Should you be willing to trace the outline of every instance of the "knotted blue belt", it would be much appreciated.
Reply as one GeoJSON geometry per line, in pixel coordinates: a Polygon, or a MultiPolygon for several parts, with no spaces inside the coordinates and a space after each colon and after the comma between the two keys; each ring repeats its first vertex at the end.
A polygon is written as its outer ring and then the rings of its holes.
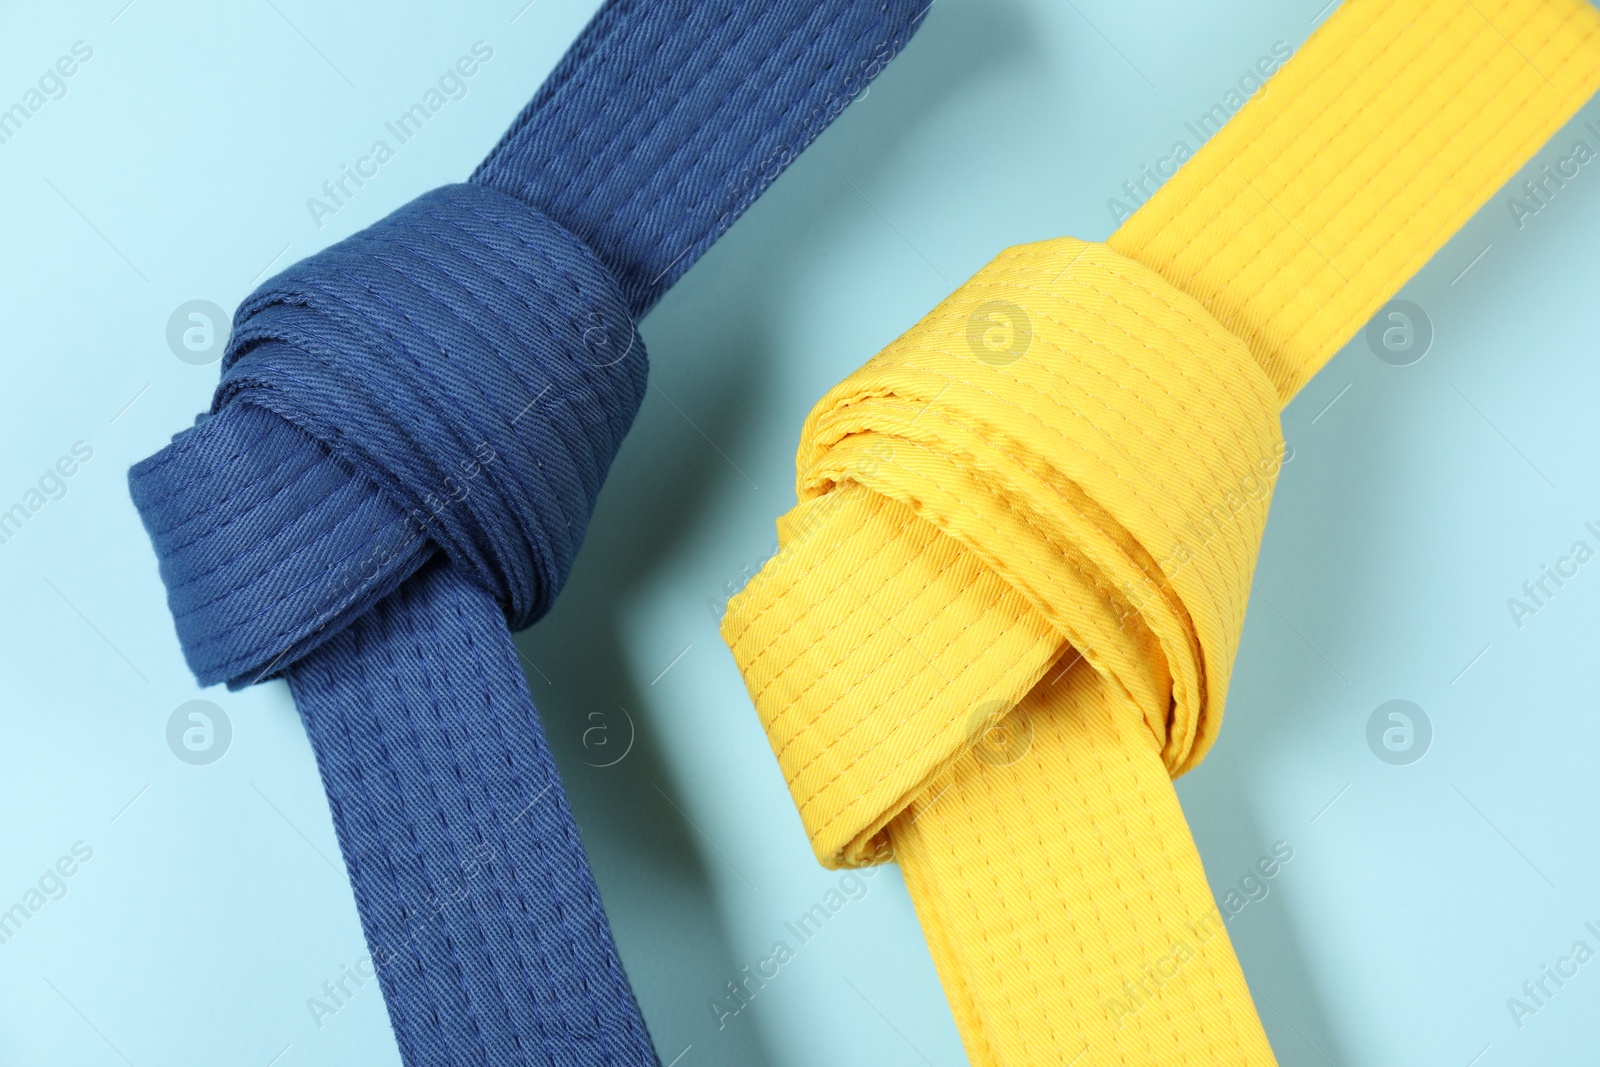
{"type": "Polygon", "coordinates": [[[201,683],[238,687],[286,676],[314,747],[360,913],[403,1058],[409,1064],[655,1064],[510,635],[545,613],[568,575],[607,470],[643,398],[648,364],[634,323],[881,69],[919,26],[926,0],[608,0],[469,182],[437,189],[271,279],[240,305],[211,410],[129,474],[132,495],[154,544],[185,657],[201,683]]]}

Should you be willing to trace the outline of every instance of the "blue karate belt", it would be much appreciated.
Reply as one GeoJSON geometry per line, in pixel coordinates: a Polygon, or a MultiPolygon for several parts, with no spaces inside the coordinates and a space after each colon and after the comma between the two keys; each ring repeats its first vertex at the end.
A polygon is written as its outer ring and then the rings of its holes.
{"type": "Polygon", "coordinates": [[[544,615],[566,579],[609,466],[644,397],[648,361],[634,323],[892,58],[920,24],[927,0],[609,0],[467,183],[438,188],[267,281],[239,306],[211,410],[130,473],[131,494],[155,546],[184,655],[200,683],[238,687],[285,676],[307,727],[402,1057],[407,1064],[656,1064],[510,636],[544,615]]]}

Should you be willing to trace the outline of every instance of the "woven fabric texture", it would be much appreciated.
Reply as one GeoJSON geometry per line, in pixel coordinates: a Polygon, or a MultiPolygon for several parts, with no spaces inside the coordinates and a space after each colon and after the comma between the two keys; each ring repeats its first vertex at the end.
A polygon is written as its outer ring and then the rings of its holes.
{"type": "Polygon", "coordinates": [[[131,493],[155,546],[184,655],[200,681],[237,687],[286,676],[307,728],[403,1059],[409,1064],[653,1064],[657,1061],[625,975],[509,632],[538,620],[565,583],[608,469],[644,395],[647,361],[634,323],[892,58],[921,23],[923,0],[613,1],[605,5],[469,182],[437,189],[271,279],[240,305],[211,410],[129,474],[131,493]]]}
{"type": "Polygon", "coordinates": [[[1347,0],[1236,117],[1102,246],[1064,239],[1009,249],[817,405],[801,433],[796,508],[779,520],[780,552],[729,606],[722,625],[819,859],[830,867],[898,859],[972,1062],[981,1066],[1272,1064],[1272,1055],[1172,785],[1216,739],[1274,480],[1283,458],[1278,409],[1600,86],[1600,13],[1583,0],[1347,0]]]}

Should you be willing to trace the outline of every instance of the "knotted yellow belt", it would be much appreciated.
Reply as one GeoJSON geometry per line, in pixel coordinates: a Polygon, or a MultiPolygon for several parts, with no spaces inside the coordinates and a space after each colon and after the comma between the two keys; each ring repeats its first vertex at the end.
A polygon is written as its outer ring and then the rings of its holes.
{"type": "Polygon", "coordinates": [[[1217,734],[1283,442],[1277,413],[1310,377],[1600,86],[1600,16],[1585,0],[1349,0],[1245,108],[1102,246],[1065,238],[1009,249],[814,407],[797,453],[799,505],[779,521],[781,551],[730,605],[723,626],[820,860],[829,867],[899,860],[973,1064],[1264,1064],[1274,1062],[1170,780],[1197,764],[1217,734]]]}

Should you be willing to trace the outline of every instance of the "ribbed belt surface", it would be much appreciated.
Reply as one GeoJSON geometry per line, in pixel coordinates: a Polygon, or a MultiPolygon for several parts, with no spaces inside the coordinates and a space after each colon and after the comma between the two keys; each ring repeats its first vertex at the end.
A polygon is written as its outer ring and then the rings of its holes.
{"type": "Polygon", "coordinates": [[[268,281],[240,306],[211,412],[129,473],[132,495],[155,545],[184,654],[201,682],[241,686],[285,675],[308,730],[402,1058],[409,1064],[652,1064],[657,1061],[625,975],[509,632],[546,612],[568,574],[611,461],[644,395],[647,360],[634,323],[886,64],[920,24],[927,0],[609,0],[468,183],[437,189],[268,281]]]}
{"type": "Polygon", "coordinates": [[[1217,735],[1273,483],[1284,454],[1277,413],[1327,360],[1600,87],[1600,15],[1583,0],[1348,0],[1252,101],[1102,246],[1063,238],[1008,250],[817,404],[804,426],[797,460],[799,505],[779,521],[781,551],[729,606],[723,627],[820,861],[832,867],[893,857],[900,863],[973,1064],[1264,1064],[1274,1062],[1170,780],[1196,765],[1217,735]]]}

